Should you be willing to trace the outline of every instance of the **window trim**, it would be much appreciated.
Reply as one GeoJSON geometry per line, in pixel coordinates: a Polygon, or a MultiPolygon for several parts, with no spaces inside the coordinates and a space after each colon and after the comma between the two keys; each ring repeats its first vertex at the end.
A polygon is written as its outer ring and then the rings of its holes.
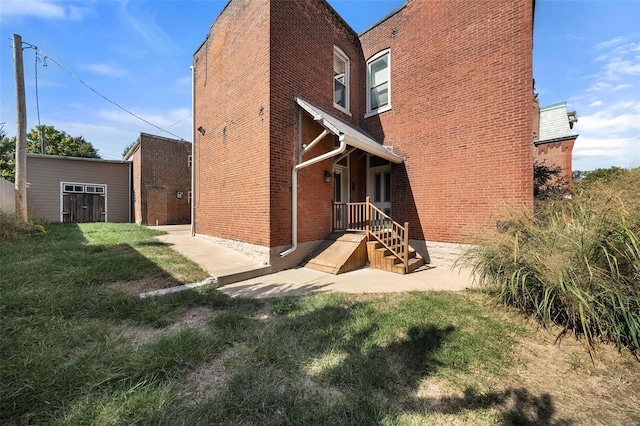
{"type": "MultiPolygon", "coordinates": [[[[334,45],[333,54],[333,59],[334,61],[336,56],[345,63],[345,101],[346,107],[341,106],[335,102],[335,76],[332,76],[332,94],[333,104],[335,108],[351,116],[350,109],[350,60],[348,56],[338,47],[334,45]]],[[[333,63],[332,65],[332,73],[333,71],[333,63]]]]}
{"type": "Polygon", "coordinates": [[[390,48],[387,48],[374,55],[367,61],[366,80],[366,113],[364,118],[368,118],[382,113],[392,109],[391,95],[392,91],[391,76],[391,59],[390,48]],[[388,56],[387,62],[388,64],[388,78],[387,82],[388,88],[388,103],[381,107],[375,109],[371,109],[371,89],[373,88],[371,84],[371,67],[373,63],[384,57],[384,56],[388,56]]]}

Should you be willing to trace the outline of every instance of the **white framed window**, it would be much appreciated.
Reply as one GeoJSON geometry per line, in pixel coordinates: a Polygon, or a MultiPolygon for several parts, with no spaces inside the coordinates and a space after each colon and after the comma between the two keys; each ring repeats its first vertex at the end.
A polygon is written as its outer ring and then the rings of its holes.
{"type": "Polygon", "coordinates": [[[190,204],[192,201],[192,191],[188,191],[187,202],[190,204]]]}
{"type": "Polygon", "coordinates": [[[334,45],[333,66],[334,107],[348,113],[350,112],[349,104],[350,68],[350,61],[347,55],[342,50],[335,46],[334,45]]]}
{"type": "Polygon", "coordinates": [[[67,183],[63,183],[63,192],[68,193],[83,193],[84,191],[84,186],[82,185],[73,184],[67,183]]]}
{"type": "Polygon", "coordinates": [[[191,168],[193,163],[192,155],[188,155],[188,167],[191,168]]]}
{"type": "Polygon", "coordinates": [[[367,117],[387,111],[391,109],[391,81],[390,77],[391,73],[390,49],[386,49],[373,56],[367,63],[367,114],[364,116],[367,117]]]}
{"type": "Polygon", "coordinates": [[[87,193],[91,193],[102,194],[105,192],[105,188],[102,186],[89,185],[85,185],[85,192],[87,193]]]}

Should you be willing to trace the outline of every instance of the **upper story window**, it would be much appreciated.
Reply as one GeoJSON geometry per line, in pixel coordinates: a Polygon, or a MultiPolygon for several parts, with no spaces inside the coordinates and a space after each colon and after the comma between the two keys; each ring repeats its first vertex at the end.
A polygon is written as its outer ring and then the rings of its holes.
{"type": "Polygon", "coordinates": [[[367,63],[367,113],[365,117],[380,113],[391,109],[391,104],[390,57],[390,50],[388,49],[373,56],[367,63]]]}
{"type": "Polygon", "coordinates": [[[191,168],[193,163],[192,159],[192,155],[188,155],[188,159],[187,160],[189,169],[190,168],[191,168]]]}
{"type": "Polygon", "coordinates": [[[334,46],[333,67],[334,93],[334,106],[339,109],[349,114],[349,78],[350,60],[343,51],[334,46]]]}

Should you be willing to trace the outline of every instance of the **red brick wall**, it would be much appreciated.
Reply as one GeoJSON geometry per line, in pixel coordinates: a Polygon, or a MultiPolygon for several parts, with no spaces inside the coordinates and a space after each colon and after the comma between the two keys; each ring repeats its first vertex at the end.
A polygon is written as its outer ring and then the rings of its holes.
{"type": "Polygon", "coordinates": [[[393,167],[393,216],[397,222],[411,222],[411,238],[461,243],[478,228],[495,226],[495,222],[503,213],[504,203],[532,205],[532,149],[533,120],[531,116],[532,88],[532,53],[533,7],[531,1],[512,0],[460,1],[431,1],[409,0],[405,8],[360,37],[366,59],[386,48],[391,48],[392,110],[365,120],[365,127],[406,159],[404,164],[393,167]]]}
{"type": "Polygon", "coordinates": [[[196,132],[196,196],[195,231],[199,233],[270,247],[270,180],[269,142],[271,114],[269,100],[269,2],[265,0],[232,0],[213,24],[208,38],[194,55],[196,77],[195,126],[204,128],[204,135],[196,132]]]}
{"type": "MultiPolygon", "coordinates": [[[[294,161],[297,132],[298,109],[293,100],[294,96],[298,96],[349,122],[357,123],[362,113],[362,69],[364,62],[357,34],[342,20],[324,0],[272,0],[271,5],[271,52],[270,59],[271,87],[270,98],[272,119],[270,132],[271,144],[271,246],[291,244],[291,171],[294,161]],[[339,47],[350,59],[350,116],[333,107],[333,75],[332,70],[334,46],[339,47]]],[[[298,242],[321,240],[330,230],[331,206],[333,184],[323,182],[324,169],[331,172],[331,160],[326,160],[301,171],[299,177],[299,189],[298,242]]],[[[309,128],[306,116],[303,128],[303,143],[312,141],[322,130],[317,126],[309,128]]],[[[307,159],[330,150],[332,146],[329,139],[304,157],[307,159]]]]}
{"type": "Polygon", "coordinates": [[[188,193],[191,189],[191,169],[188,165],[188,156],[191,155],[192,144],[189,142],[142,133],[140,137],[140,146],[137,152],[133,155],[134,165],[134,176],[138,177],[141,188],[136,189],[136,222],[140,217],[143,224],[156,225],[156,218],[159,224],[184,224],[190,223],[190,205],[188,201],[188,193]],[[160,198],[150,195],[150,188],[157,190],[162,189],[167,195],[160,198]],[[182,192],[182,197],[177,199],[177,192],[182,192]],[[140,216],[137,213],[140,208],[140,216]],[[140,165],[136,168],[136,163],[140,165]]]}
{"type": "Polygon", "coordinates": [[[559,167],[563,170],[565,178],[571,187],[572,183],[572,152],[577,136],[567,140],[549,143],[545,143],[534,147],[534,158],[536,163],[544,165],[548,167],[559,167]]]}

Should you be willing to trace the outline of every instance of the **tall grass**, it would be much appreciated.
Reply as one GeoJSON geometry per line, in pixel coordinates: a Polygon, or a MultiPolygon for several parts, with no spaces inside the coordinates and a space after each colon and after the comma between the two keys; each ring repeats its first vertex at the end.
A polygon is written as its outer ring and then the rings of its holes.
{"type": "Polygon", "coordinates": [[[637,356],[640,351],[640,169],[635,169],[619,176],[612,182],[596,182],[578,187],[573,199],[549,202],[538,207],[533,214],[528,211],[511,212],[509,226],[484,237],[463,258],[472,263],[481,283],[494,291],[505,304],[515,306],[536,317],[545,324],[554,323],[586,337],[590,350],[597,341],[613,342],[620,348],[627,347],[637,356]]]}
{"type": "Polygon", "coordinates": [[[29,235],[41,233],[42,234],[47,233],[42,225],[35,224],[32,222],[22,223],[17,220],[13,214],[11,214],[4,210],[0,209],[0,243],[15,240],[29,235]]]}

